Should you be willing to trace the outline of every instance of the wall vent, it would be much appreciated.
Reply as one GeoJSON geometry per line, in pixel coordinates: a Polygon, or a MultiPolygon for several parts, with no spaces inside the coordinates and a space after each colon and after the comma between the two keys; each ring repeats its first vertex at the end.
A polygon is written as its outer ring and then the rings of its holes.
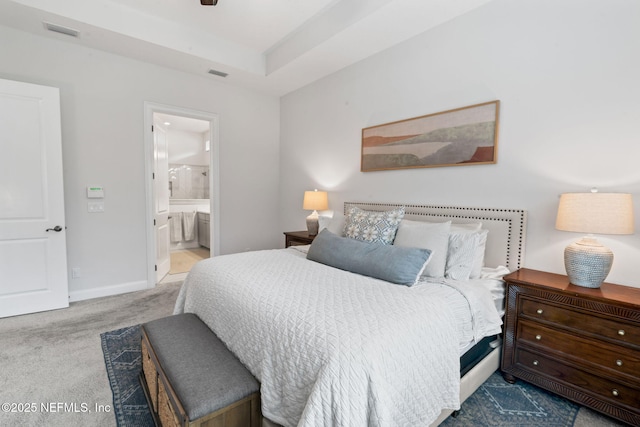
{"type": "Polygon", "coordinates": [[[66,27],[54,24],[47,22],[43,22],[45,28],[46,30],[54,32],[77,38],[79,38],[79,31],[66,27]]]}
{"type": "Polygon", "coordinates": [[[228,75],[229,74],[221,71],[220,71],[212,69],[209,69],[208,73],[214,75],[216,75],[222,77],[227,77],[228,75]]]}

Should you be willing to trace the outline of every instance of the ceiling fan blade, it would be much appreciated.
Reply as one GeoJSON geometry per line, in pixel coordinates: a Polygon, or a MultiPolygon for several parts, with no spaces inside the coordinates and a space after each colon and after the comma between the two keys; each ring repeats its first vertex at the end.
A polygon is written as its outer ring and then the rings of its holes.
{"type": "Polygon", "coordinates": [[[213,6],[217,5],[218,0],[199,0],[201,1],[201,5],[213,5],[213,6]]]}

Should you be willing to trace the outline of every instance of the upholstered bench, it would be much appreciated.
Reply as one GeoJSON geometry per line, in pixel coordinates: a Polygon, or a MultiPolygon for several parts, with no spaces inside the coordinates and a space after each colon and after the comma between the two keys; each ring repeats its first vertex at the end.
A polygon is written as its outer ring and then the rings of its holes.
{"type": "Polygon", "coordinates": [[[142,369],[141,378],[155,422],[163,426],[224,427],[260,427],[261,421],[259,383],[246,368],[214,333],[195,314],[178,314],[142,324],[142,369]]]}

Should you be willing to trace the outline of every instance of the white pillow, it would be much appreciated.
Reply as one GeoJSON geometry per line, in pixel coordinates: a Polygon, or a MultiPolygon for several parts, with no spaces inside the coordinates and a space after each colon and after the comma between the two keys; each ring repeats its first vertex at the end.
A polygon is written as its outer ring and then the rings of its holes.
{"type": "Polygon", "coordinates": [[[344,236],[344,228],[345,218],[343,214],[338,212],[334,212],[332,216],[325,215],[321,215],[318,217],[319,227],[319,231],[326,229],[339,236],[344,236]]]}
{"type": "Polygon", "coordinates": [[[484,268],[484,259],[485,255],[486,245],[488,234],[488,230],[482,230],[478,232],[478,239],[473,261],[470,277],[471,279],[475,279],[481,277],[482,271],[483,266],[484,268]]]}
{"type": "MultiPolygon", "coordinates": [[[[481,238],[476,249],[476,252],[470,275],[470,278],[479,278],[481,270],[484,265],[484,256],[486,244],[486,237],[481,238]]],[[[451,233],[471,233],[481,231],[482,227],[482,222],[471,222],[469,223],[452,223],[451,229],[451,233]]]]}
{"type": "Polygon", "coordinates": [[[332,216],[326,215],[319,215],[318,218],[318,223],[319,227],[318,229],[318,233],[324,229],[327,228],[328,224],[332,221],[332,216]]]}
{"type": "Polygon", "coordinates": [[[425,276],[439,278],[444,277],[447,258],[447,253],[451,223],[450,221],[439,223],[416,221],[406,220],[402,220],[398,228],[393,244],[399,246],[429,249],[432,251],[431,258],[422,275],[425,276]]]}
{"type": "Polygon", "coordinates": [[[475,232],[461,232],[451,233],[449,237],[449,242],[445,273],[445,277],[455,280],[466,280],[480,277],[481,271],[484,261],[484,255],[488,230],[483,230],[475,232]]]}

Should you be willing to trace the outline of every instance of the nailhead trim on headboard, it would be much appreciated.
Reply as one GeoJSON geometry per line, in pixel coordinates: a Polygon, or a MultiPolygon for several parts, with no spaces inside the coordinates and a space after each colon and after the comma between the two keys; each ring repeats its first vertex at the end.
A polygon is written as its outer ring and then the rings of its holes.
{"type": "MultiPolygon", "coordinates": [[[[527,214],[526,210],[516,209],[492,208],[480,208],[453,206],[419,205],[413,204],[385,203],[354,202],[344,202],[344,209],[345,215],[350,207],[355,206],[365,210],[383,211],[405,206],[405,217],[416,219],[424,218],[426,220],[433,219],[437,221],[449,220],[460,223],[479,221],[483,223],[483,228],[489,229],[486,259],[495,260],[513,271],[523,266],[525,245],[527,214]]],[[[486,265],[490,267],[495,267],[495,265],[486,265]]]]}

